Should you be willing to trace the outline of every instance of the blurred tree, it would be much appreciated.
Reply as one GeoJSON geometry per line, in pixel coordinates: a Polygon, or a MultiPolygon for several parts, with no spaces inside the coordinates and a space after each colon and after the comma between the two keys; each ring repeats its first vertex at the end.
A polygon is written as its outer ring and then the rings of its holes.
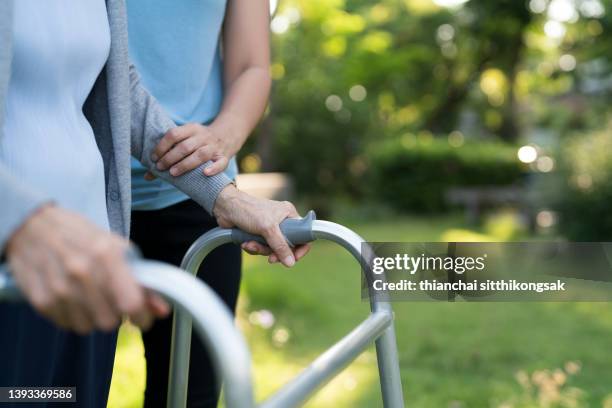
{"type": "MultiPolygon", "coordinates": [[[[503,139],[509,141],[516,141],[519,136],[516,114],[517,108],[514,90],[518,71],[525,45],[524,34],[532,20],[532,16],[525,3],[514,0],[470,0],[462,12],[457,14],[454,19],[461,32],[454,54],[459,54],[448,63],[452,79],[446,88],[446,93],[427,121],[426,127],[435,132],[449,132],[456,128],[456,118],[462,107],[474,82],[482,77],[483,73],[489,73],[481,81],[481,87],[487,96],[489,104],[500,111],[501,120],[490,127],[503,139]],[[469,74],[465,75],[454,73],[468,70],[469,74]]],[[[438,30],[438,39],[442,42],[446,40],[442,25],[438,30]]],[[[454,26],[446,26],[449,31],[454,26]]],[[[442,44],[443,53],[446,44],[442,44]]]]}
{"type": "Polygon", "coordinates": [[[299,191],[311,197],[315,204],[328,202],[332,194],[360,198],[366,194],[371,150],[385,141],[443,137],[459,146],[463,139],[489,138],[507,141],[530,140],[544,129],[558,141],[571,131],[596,128],[608,112],[611,92],[612,20],[612,0],[282,0],[271,24],[273,35],[273,58],[272,75],[275,81],[269,112],[258,132],[265,137],[254,137],[241,156],[248,155],[248,170],[284,170],[294,175],[299,191]]]}

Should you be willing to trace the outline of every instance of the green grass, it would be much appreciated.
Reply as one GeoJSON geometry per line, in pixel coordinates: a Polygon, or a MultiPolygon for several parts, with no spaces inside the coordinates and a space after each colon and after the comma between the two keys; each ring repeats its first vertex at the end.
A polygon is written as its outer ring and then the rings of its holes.
{"type": "MultiPolygon", "coordinates": [[[[605,399],[612,407],[612,307],[605,303],[426,303],[394,302],[402,379],[407,405],[413,407],[546,407],[546,397],[558,402],[548,406],[602,406],[605,399]],[[571,370],[575,365],[567,362],[577,362],[581,370],[569,376],[563,369],[571,370]]],[[[268,265],[263,258],[246,257],[241,301],[239,307],[239,324],[252,350],[258,400],[270,394],[368,315],[368,304],[360,300],[360,266],[338,246],[320,241],[315,244],[310,255],[292,269],[268,265]],[[274,316],[275,324],[267,329],[251,323],[259,310],[269,310],[274,316]]],[[[308,407],[381,407],[375,355],[373,348],[366,352],[308,403],[308,407]]],[[[396,218],[392,221],[366,222],[343,220],[346,225],[371,241],[438,241],[452,230],[455,236],[461,232],[461,220],[455,217],[433,218],[396,218]]],[[[109,407],[136,407],[141,405],[144,367],[139,337],[135,330],[123,328],[109,407]]]]}

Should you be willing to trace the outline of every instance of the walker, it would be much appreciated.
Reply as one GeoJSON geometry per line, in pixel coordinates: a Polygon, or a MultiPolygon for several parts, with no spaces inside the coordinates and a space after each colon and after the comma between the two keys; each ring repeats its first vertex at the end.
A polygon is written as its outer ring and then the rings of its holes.
{"type": "MultiPolygon", "coordinates": [[[[192,324],[211,356],[217,379],[224,384],[225,405],[229,408],[284,408],[301,406],[317,389],[331,380],[371,344],[375,341],[383,404],[385,408],[404,408],[392,309],[388,300],[378,296],[370,296],[371,312],[367,318],[339,341],[318,357],[300,373],[267,399],[259,403],[254,400],[251,367],[251,358],[244,338],[235,326],[232,314],[213,291],[194,276],[203,260],[212,250],[223,244],[232,242],[238,244],[253,240],[265,243],[262,237],[252,235],[238,229],[215,228],[196,240],[182,260],[181,269],[160,262],[137,259],[130,262],[134,275],[140,284],[159,293],[174,305],[174,316],[167,407],[172,408],[182,408],[186,406],[192,324]]],[[[290,245],[298,245],[321,239],[332,241],[345,248],[362,265],[367,265],[362,250],[363,239],[351,230],[339,224],[315,219],[314,211],[310,211],[304,218],[283,220],[280,227],[290,245]]],[[[21,296],[5,266],[0,265],[0,301],[22,301],[21,296]]]]}

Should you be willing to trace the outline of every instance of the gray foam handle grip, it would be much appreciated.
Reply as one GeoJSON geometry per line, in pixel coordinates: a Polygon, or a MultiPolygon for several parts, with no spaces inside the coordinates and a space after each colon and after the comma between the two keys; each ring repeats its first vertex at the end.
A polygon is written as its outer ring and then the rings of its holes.
{"type": "MultiPolygon", "coordinates": [[[[314,241],[315,239],[312,232],[312,224],[316,217],[315,212],[311,209],[304,218],[295,219],[289,218],[280,223],[280,228],[290,246],[294,246],[314,241]]],[[[249,241],[255,241],[265,245],[266,241],[261,236],[248,233],[234,227],[231,234],[233,243],[240,244],[249,241]]]]}

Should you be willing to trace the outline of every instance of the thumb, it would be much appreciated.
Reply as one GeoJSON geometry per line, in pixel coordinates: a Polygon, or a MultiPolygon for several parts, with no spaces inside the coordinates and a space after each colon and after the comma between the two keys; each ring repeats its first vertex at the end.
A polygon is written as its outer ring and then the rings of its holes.
{"type": "Polygon", "coordinates": [[[213,176],[223,171],[227,168],[229,161],[227,157],[223,156],[216,159],[212,159],[215,161],[203,171],[206,176],[213,176]]]}

